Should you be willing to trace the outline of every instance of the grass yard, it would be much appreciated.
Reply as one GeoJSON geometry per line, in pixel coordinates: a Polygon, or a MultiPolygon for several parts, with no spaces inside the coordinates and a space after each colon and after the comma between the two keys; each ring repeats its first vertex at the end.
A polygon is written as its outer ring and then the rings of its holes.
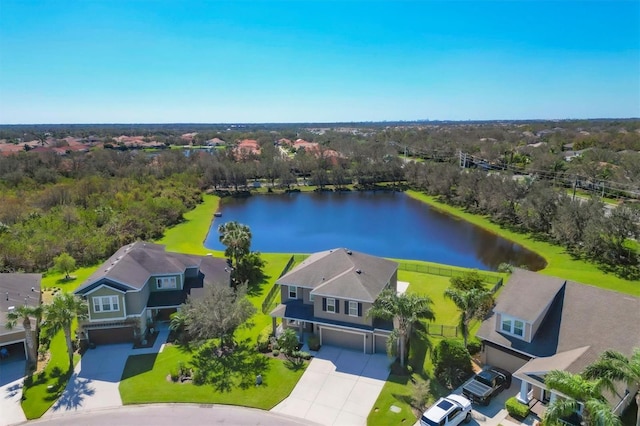
{"type": "Polygon", "coordinates": [[[540,273],[560,277],[581,283],[588,284],[633,295],[640,296],[640,286],[637,282],[625,280],[610,273],[606,273],[590,262],[575,259],[562,247],[538,240],[529,235],[506,230],[484,217],[466,212],[458,208],[447,205],[438,201],[435,197],[426,195],[419,192],[410,190],[406,192],[409,196],[426,203],[433,207],[458,217],[521,245],[545,258],[548,264],[540,273]]]}
{"type": "Polygon", "coordinates": [[[157,355],[143,355],[131,356],[127,361],[119,388],[124,405],[131,404],[181,402],[238,405],[268,410],[288,396],[303,373],[303,369],[293,371],[286,368],[283,361],[277,359],[269,358],[269,370],[263,376],[263,385],[250,387],[246,389],[235,388],[229,392],[223,393],[214,391],[211,385],[196,386],[190,383],[181,384],[168,381],[166,377],[171,369],[175,367],[181,361],[187,364],[192,355],[176,346],[167,346],[163,352],[157,355]]]}

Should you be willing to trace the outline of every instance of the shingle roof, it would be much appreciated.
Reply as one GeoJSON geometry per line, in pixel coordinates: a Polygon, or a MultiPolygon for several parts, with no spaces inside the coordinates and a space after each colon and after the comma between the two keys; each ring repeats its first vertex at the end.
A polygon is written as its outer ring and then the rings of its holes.
{"type": "MultiPolygon", "coordinates": [[[[7,331],[4,326],[9,307],[17,307],[25,305],[32,306],[39,306],[41,299],[40,287],[42,276],[41,274],[11,273],[0,273],[0,334],[7,331]]],[[[22,322],[18,321],[14,330],[22,330],[22,322]]]]}
{"type": "Polygon", "coordinates": [[[565,280],[555,277],[548,276],[521,269],[515,269],[508,282],[497,301],[494,311],[508,314],[529,322],[532,322],[539,317],[544,310],[554,299],[556,295],[564,285],[565,280]]]}
{"type": "Polygon", "coordinates": [[[384,288],[398,268],[398,264],[392,261],[362,253],[341,248],[315,253],[276,282],[281,285],[293,285],[312,289],[312,294],[369,302],[373,302],[384,288]]]}
{"type": "MultiPolygon", "coordinates": [[[[575,282],[567,281],[561,290],[557,293],[547,314],[531,343],[526,342],[496,331],[494,313],[483,322],[477,334],[478,338],[536,357],[547,357],[587,346],[590,347],[563,369],[573,373],[579,373],[605,350],[612,349],[631,355],[634,347],[640,347],[640,298],[575,282]]],[[[549,291],[543,287],[548,286],[555,290],[556,283],[545,279],[537,280],[530,276],[532,280],[509,280],[496,306],[500,305],[507,289],[511,290],[505,296],[509,298],[520,290],[526,293],[529,287],[536,286],[543,291],[549,291]]],[[[531,300],[522,295],[520,303],[523,310],[527,310],[531,300]]],[[[514,316],[520,316],[518,308],[514,306],[511,312],[514,316]]]]}
{"type": "Polygon", "coordinates": [[[204,257],[170,252],[165,252],[165,246],[146,242],[139,241],[122,247],[96,270],[75,292],[80,293],[104,278],[114,282],[124,284],[128,287],[135,290],[142,288],[151,275],[178,274],[184,272],[186,268],[199,266],[204,257]]]}

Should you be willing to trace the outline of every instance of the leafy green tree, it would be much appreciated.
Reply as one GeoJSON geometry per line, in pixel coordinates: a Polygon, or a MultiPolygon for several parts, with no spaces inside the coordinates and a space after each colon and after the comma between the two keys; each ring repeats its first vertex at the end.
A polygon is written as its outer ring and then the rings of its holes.
{"type": "Polygon", "coordinates": [[[471,357],[466,347],[459,340],[445,339],[440,341],[432,353],[432,359],[434,366],[434,375],[440,383],[449,388],[455,388],[464,382],[472,373],[471,357]]]}
{"type": "Polygon", "coordinates": [[[277,340],[278,346],[288,359],[292,360],[291,359],[294,353],[297,351],[299,344],[298,336],[294,330],[290,328],[286,328],[277,340]]]}
{"type": "Polygon", "coordinates": [[[479,289],[484,290],[485,288],[484,282],[476,269],[472,271],[469,271],[460,276],[455,276],[450,279],[451,288],[464,291],[475,289],[479,289]]]}
{"type": "Polygon", "coordinates": [[[22,321],[22,325],[25,331],[25,337],[27,348],[28,361],[30,365],[34,365],[37,359],[35,342],[33,336],[32,322],[31,319],[35,318],[37,327],[42,311],[41,306],[32,306],[25,305],[14,308],[15,309],[7,313],[7,317],[6,328],[11,330],[17,325],[18,321],[22,321]]]}
{"type": "Polygon", "coordinates": [[[247,283],[249,287],[253,287],[262,283],[265,279],[264,269],[265,263],[261,257],[259,252],[250,252],[242,258],[236,268],[233,272],[234,282],[241,283],[247,283]]]}
{"type": "Polygon", "coordinates": [[[583,407],[582,415],[586,423],[590,425],[613,426],[621,425],[620,419],[612,412],[611,408],[601,393],[601,384],[595,380],[588,380],[579,375],[559,370],[554,370],[545,375],[545,384],[551,390],[556,390],[565,396],[556,398],[547,408],[544,418],[545,425],[559,425],[562,418],[567,417],[579,410],[581,403],[583,407]]]}
{"type": "Polygon", "coordinates": [[[368,316],[394,321],[394,329],[387,342],[387,349],[394,345],[395,341],[399,342],[400,355],[400,363],[403,368],[405,364],[405,347],[414,324],[421,319],[431,321],[436,319],[432,307],[433,301],[427,296],[408,293],[399,294],[392,290],[385,290],[379,296],[367,312],[368,316]]]}
{"type": "Polygon", "coordinates": [[[44,324],[51,335],[54,335],[61,330],[63,331],[65,338],[69,359],[69,368],[73,369],[73,354],[74,352],[71,334],[71,328],[74,320],[82,320],[88,318],[88,307],[86,302],[71,293],[62,292],[55,296],[53,300],[50,304],[44,306],[45,323],[44,324]]]}
{"type": "Polygon", "coordinates": [[[234,333],[240,326],[245,325],[249,318],[257,312],[256,308],[246,299],[246,285],[240,285],[235,290],[231,287],[220,285],[206,286],[203,297],[195,298],[189,298],[181,308],[184,313],[184,320],[185,328],[190,338],[200,342],[215,338],[219,339],[221,346],[234,346],[234,333]]]}
{"type": "MultiPolygon", "coordinates": [[[[625,382],[630,386],[634,386],[640,388],[640,348],[636,348],[631,356],[627,357],[618,351],[608,350],[601,354],[598,359],[584,370],[583,375],[586,379],[599,380],[601,387],[609,390],[615,393],[615,382],[625,382]]],[[[640,390],[636,394],[636,403],[638,407],[637,414],[636,426],[640,426],[640,390]]]]}
{"type": "Polygon", "coordinates": [[[237,269],[240,262],[244,257],[250,253],[250,248],[252,235],[249,227],[234,221],[221,224],[218,228],[220,242],[226,247],[225,252],[225,256],[229,258],[233,265],[234,269],[237,269]]]}
{"type": "Polygon", "coordinates": [[[461,290],[454,288],[449,288],[444,292],[444,296],[452,301],[456,306],[460,312],[459,321],[459,325],[464,342],[466,348],[469,332],[469,326],[471,321],[475,319],[481,319],[486,313],[486,308],[489,303],[492,303],[492,293],[488,290],[475,288],[470,290],[461,290]]]}
{"type": "Polygon", "coordinates": [[[54,269],[59,272],[65,274],[65,279],[68,280],[70,279],[70,273],[76,270],[76,261],[72,256],[65,252],[63,252],[58,256],[54,258],[54,269]]]}

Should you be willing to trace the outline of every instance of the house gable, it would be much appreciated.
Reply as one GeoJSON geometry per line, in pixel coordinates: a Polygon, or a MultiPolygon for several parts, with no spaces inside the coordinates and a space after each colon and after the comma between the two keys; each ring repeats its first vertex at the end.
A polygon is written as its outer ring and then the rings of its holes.
{"type": "Polygon", "coordinates": [[[126,317],[125,293],[121,291],[106,285],[102,285],[94,289],[90,292],[86,294],[86,298],[89,310],[89,317],[90,321],[107,321],[127,318],[126,317]]]}

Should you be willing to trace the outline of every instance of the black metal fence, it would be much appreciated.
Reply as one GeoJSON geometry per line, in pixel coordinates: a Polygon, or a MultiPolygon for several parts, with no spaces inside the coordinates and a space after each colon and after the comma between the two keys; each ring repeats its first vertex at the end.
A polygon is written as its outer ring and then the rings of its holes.
{"type": "Polygon", "coordinates": [[[427,333],[431,335],[436,335],[446,337],[458,337],[460,333],[458,326],[447,325],[427,323],[427,333]]]}
{"type": "MultiPolygon", "coordinates": [[[[449,277],[462,276],[469,272],[468,271],[441,266],[423,264],[399,262],[399,269],[405,271],[422,273],[449,277]]],[[[490,284],[493,284],[492,292],[494,292],[502,285],[503,279],[502,277],[496,274],[478,272],[478,274],[483,281],[490,284]]]]}
{"type": "MultiPolygon", "coordinates": [[[[277,304],[277,296],[279,293],[279,285],[274,281],[273,285],[269,290],[262,304],[262,312],[267,315],[277,304]]],[[[283,269],[278,278],[279,278],[286,274],[292,267],[296,262],[304,260],[307,256],[299,255],[292,255],[283,269]]]]}

